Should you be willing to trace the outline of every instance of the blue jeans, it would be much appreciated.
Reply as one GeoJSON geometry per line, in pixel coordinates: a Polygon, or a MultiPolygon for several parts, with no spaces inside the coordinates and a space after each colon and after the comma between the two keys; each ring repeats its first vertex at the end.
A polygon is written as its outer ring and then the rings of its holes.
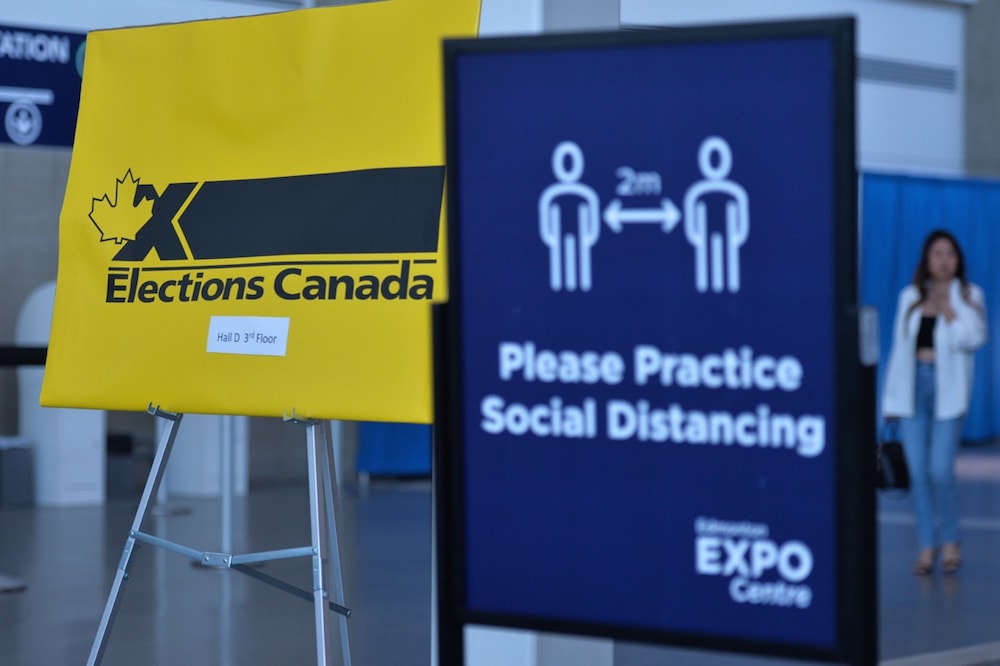
{"type": "Polygon", "coordinates": [[[935,372],[933,363],[917,362],[915,392],[915,412],[913,417],[900,419],[900,434],[910,471],[918,540],[922,548],[936,547],[935,532],[935,507],[940,515],[940,537],[942,543],[958,543],[957,483],[954,468],[965,417],[937,421],[934,417],[935,397],[935,372]]]}

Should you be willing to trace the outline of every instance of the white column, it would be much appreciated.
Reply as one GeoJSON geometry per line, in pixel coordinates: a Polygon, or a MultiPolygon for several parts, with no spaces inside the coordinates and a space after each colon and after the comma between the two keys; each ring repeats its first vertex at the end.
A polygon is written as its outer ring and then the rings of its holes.
{"type": "Polygon", "coordinates": [[[238,496],[246,495],[248,488],[249,465],[248,458],[248,418],[244,416],[185,414],[182,427],[178,430],[166,473],[164,485],[171,496],[216,498],[222,495],[224,473],[232,474],[232,492],[238,496]],[[227,472],[221,468],[225,459],[233,466],[227,472]],[[229,456],[223,456],[222,447],[230,447],[229,456]],[[224,419],[231,427],[223,428],[224,419]]]}
{"type": "MultiPolygon", "coordinates": [[[[105,500],[106,416],[105,411],[90,409],[44,408],[39,405],[44,369],[26,366],[17,368],[20,434],[29,440],[34,452],[35,498],[37,505],[60,507],[103,504],[105,500]]],[[[56,283],[50,282],[39,287],[29,295],[19,314],[15,334],[16,344],[24,346],[44,346],[48,344],[56,283]]]]}

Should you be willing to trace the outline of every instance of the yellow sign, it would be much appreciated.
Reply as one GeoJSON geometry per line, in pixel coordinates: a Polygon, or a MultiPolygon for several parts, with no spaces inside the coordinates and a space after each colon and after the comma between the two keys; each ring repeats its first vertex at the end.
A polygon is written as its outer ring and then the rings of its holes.
{"type": "Polygon", "coordinates": [[[175,412],[354,419],[427,423],[433,420],[430,303],[447,298],[445,255],[442,38],[476,35],[480,0],[385,0],[381,2],[238,18],[93,32],[89,35],[77,132],[61,219],[55,308],[42,395],[42,405],[140,411],[151,403],[175,412]]]}

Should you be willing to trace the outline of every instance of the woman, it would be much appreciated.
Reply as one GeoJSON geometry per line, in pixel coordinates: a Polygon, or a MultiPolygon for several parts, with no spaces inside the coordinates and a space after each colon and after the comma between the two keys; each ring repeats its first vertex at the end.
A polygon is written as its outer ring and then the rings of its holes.
{"type": "Polygon", "coordinates": [[[983,291],[967,280],[963,254],[956,239],[948,231],[938,230],[927,235],[912,281],[899,294],[893,334],[893,342],[885,379],[882,412],[887,419],[899,419],[901,438],[910,469],[919,551],[913,570],[916,575],[929,575],[933,570],[938,553],[935,535],[935,511],[940,516],[941,571],[954,574],[961,565],[954,465],[970,397],[973,374],[973,351],[986,342],[987,332],[983,291]]]}

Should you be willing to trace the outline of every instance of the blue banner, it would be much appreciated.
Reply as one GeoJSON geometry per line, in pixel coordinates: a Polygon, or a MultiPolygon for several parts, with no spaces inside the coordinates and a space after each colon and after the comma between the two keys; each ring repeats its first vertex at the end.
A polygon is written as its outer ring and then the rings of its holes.
{"type": "Polygon", "coordinates": [[[0,113],[3,119],[3,129],[0,133],[0,142],[22,146],[40,145],[69,147],[73,145],[80,95],[86,35],[45,29],[0,25],[0,113]]]}
{"type": "Polygon", "coordinates": [[[605,43],[549,48],[459,50],[453,61],[449,149],[455,336],[460,428],[454,437],[461,479],[460,552],[463,602],[474,620],[501,617],[723,638],[832,650],[840,637],[837,515],[838,379],[837,242],[835,107],[835,50],[827,36],[806,35],[788,39],[605,43]]]}

